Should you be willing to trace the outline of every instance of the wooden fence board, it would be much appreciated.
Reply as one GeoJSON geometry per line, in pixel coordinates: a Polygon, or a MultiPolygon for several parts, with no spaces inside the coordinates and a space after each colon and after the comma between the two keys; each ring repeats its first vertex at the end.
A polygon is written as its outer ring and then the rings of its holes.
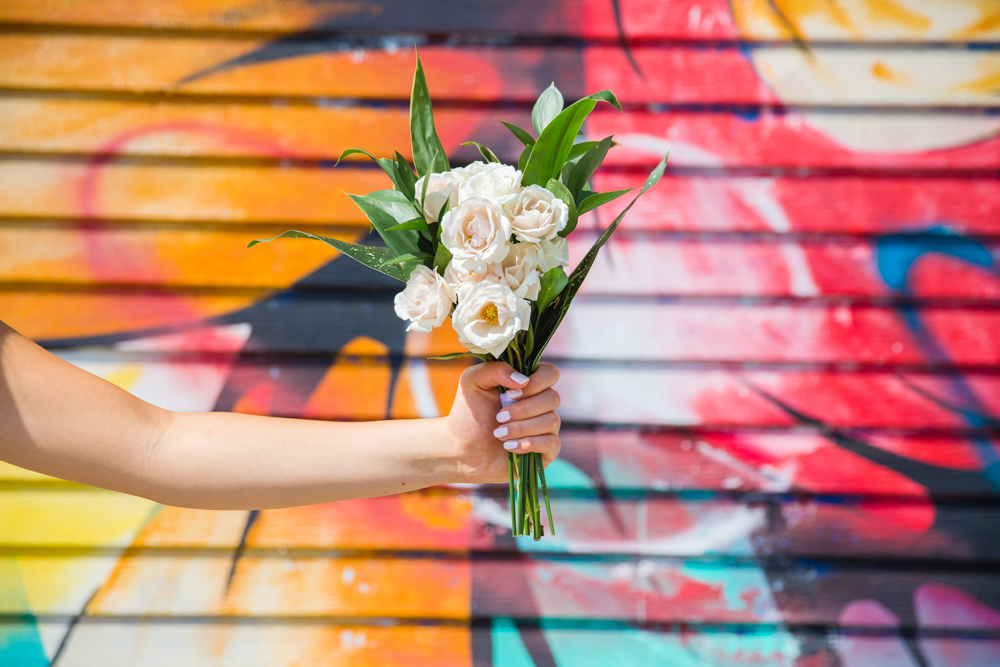
{"type": "MultiPolygon", "coordinates": [[[[627,52],[617,46],[424,47],[421,53],[434,100],[532,102],[552,80],[572,99],[609,87],[629,103],[694,104],[940,107],[994,107],[990,75],[995,73],[1000,55],[994,50],[960,49],[930,50],[919,47],[870,47],[854,49],[813,45],[806,54],[798,45],[740,45],[706,48],[694,46],[636,46],[627,52]]],[[[280,49],[260,39],[38,34],[7,34],[0,37],[0,88],[40,90],[327,98],[408,99],[414,62],[409,45],[387,48],[350,48],[328,41],[282,43],[280,49]]]]}
{"type": "MultiPolygon", "coordinates": [[[[993,115],[962,113],[849,113],[840,111],[736,113],[715,110],[650,112],[634,108],[625,113],[596,111],[587,123],[587,134],[598,139],[613,133],[620,146],[610,152],[606,164],[621,167],[651,167],[669,147],[672,167],[778,168],[928,170],[995,170],[1000,164],[1000,144],[993,138],[1000,124],[993,115]]],[[[19,96],[0,99],[0,150],[27,153],[87,155],[96,153],[133,156],[321,160],[336,160],[345,149],[361,145],[378,156],[390,156],[397,149],[409,158],[408,116],[405,108],[370,106],[273,106],[255,103],[223,103],[73,99],[19,96]]],[[[460,164],[482,158],[460,145],[471,134],[508,163],[515,163],[523,146],[494,119],[502,115],[511,123],[531,127],[527,109],[501,113],[492,109],[447,107],[436,110],[436,124],[453,162],[460,164]]],[[[350,160],[368,160],[363,156],[349,156],[350,160]]]]}
{"type": "MultiPolygon", "coordinates": [[[[90,284],[194,289],[199,288],[289,288],[306,277],[309,289],[337,290],[360,287],[357,275],[318,270],[340,254],[328,246],[315,242],[286,241],[244,248],[250,238],[272,237],[286,230],[286,226],[200,229],[161,225],[105,224],[79,228],[76,224],[12,221],[0,226],[0,282],[10,290],[25,284],[84,286],[90,284]]],[[[609,296],[692,296],[803,297],[796,269],[805,267],[810,278],[810,297],[879,298],[895,294],[879,272],[878,259],[884,251],[877,242],[855,238],[806,237],[790,241],[777,234],[767,238],[726,237],[690,238],[621,231],[602,249],[581,294],[609,296]]],[[[928,252],[912,265],[907,282],[911,297],[991,302],[1000,296],[1000,280],[990,268],[938,252],[928,252]]],[[[571,264],[576,264],[596,239],[596,234],[580,231],[569,238],[571,264]]],[[[340,228],[310,228],[314,233],[355,242],[359,237],[340,228]]],[[[1000,247],[993,241],[978,244],[985,259],[1000,262],[1000,247]]],[[[899,243],[916,247],[935,240],[917,238],[899,243]]]]}
{"type": "Polygon", "coordinates": [[[577,3],[542,2],[518,3],[515,12],[484,5],[471,9],[443,0],[427,5],[426,13],[412,11],[412,5],[396,0],[351,3],[258,1],[251,9],[233,0],[215,0],[146,6],[114,0],[91,0],[73,3],[12,0],[3,6],[0,21],[59,26],[95,25],[127,29],[144,28],[198,30],[293,32],[312,30],[354,30],[455,32],[496,33],[617,39],[622,34],[631,39],[732,39],[789,40],[797,38],[848,41],[994,41],[995,24],[991,6],[970,3],[949,15],[948,8],[929,3],[882,12],[870,11],[861,3],[847,3],[831,8],[820,5],[773,5],[756,0],[740,0],[731,4],[721,0],[681,0],[667,4],[651,0],[622,0],[613,5],[599,0],[587,0],[577,3]]]}

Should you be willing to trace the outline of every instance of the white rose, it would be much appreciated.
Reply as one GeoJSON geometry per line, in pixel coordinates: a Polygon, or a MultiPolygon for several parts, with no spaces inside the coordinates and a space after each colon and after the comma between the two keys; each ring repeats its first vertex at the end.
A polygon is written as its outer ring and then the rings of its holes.
{"type": "Polygon", "coordinates": [[[511,226],[516,238],[523,242],[537,243],[543,239],[552,240],[565,228],[568,221],[568,206],[547,189],[537,185],[531,185],[524,188],[516,197],[510,207],[511,226]]]}
{"type": "Polygon", "coordinates": [[[480,198],[468,199],[457,208],[448,211],[442,219],[441,234],[441,242],[452,253],[453,259],[463,271],[477,274],[486,272],[488,265],[503,260],[507,253],[509,246],[508,241],[511,233],[510,222],[493,202],[480,198]]]}
{"type": "MultiPolygon", "coordinates": [[[[448,265],[444,274],[444,279],[456,292],[463,284],[472,283],[476,283],[484,281],[491,282],[500,282],[500,277],[489,270],[477,273],[469,272],[463,269],[459,264],[452,260],[448,265]]],[[[495,264],[489,266],[498,266],[495,264]]]]}
{"type": "Polygon", "coordinates": [[[540,288],[540,275],[538,271],[538,256],[536,248],[533,244],[523,243],[511,244],[508,254],[501,263],[492,265],[491,270],[499,279],[503,283],[512,289],[519,298],[530,300],[537,299],[540,288]]]}
{"type": "Polygon", "coordinates": [[[474,162],[467,167],[453,170],[463,181],[461,189],[460,202],[464,203],[467,199],[478,198],[484,198],[492,200],[501,206],[509,204],[517,195],[521,181],[522,173],[511,166],[495,163],[474,162]]]}
{"type": "Polygon", "coordinates": [[[471,351],[482,354],[487,353],[496,358],[500,356],[519,331],[528,329],[530,321],[530,304],[525,300],[517,297],[505,283],[484,282],[463,284],[458,291],[458,304],[452,318],[452,324],[458,335],[459,342],[471,351]]]}
{"type": "Polygon", "coordinates": [[[415,185],[415,191],[418,197],[423,196],[422,207],[426,223],[437,222],[439,213],[447,201],[449,209],[454,208],[459,203],[459,192],[463,182],[462,177],[453,171],[440,173],[433,173],[428,178],[426,195],[423,190],[425,177],[418,179],[415,185]]]}
{"type": "Polygon", "coordinates": [[[558,236],[552,240],[543,240],[538,243],[537,248],[537,254],[539,269],[543,274],[549,270],[557,266],[567,267],[569,263],[569,254],[568,239],[558,236]]]}
{"type": "Polygon", "coordinates": [[[396,316],[410,322],[406,330],[426,333],[443,324],[450,314],[455,298],[455,292],[435,271],[421,264],[414,268],[403,291],[397,294],[394,300],[396,316]]]}

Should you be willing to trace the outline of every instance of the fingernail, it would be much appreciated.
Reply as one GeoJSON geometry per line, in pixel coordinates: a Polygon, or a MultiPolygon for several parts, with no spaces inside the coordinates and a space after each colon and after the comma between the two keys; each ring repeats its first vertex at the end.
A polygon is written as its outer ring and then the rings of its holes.
{"type": "MultiPolygon", "coordinates": [[[[510,391],[501,394],[500,397],[502,407],[507,407],[517,402],[516,397],[511,397],[512,391],[510,391]]],[[[519,392],[521,390],[515,390],[519,392]]]]}
{"type": "Polygon", "coordinates": [[[516,388],[518,389],[508,389],[504,395],[511,399],[518,399],[522,397],[523,393],[522,389],[516,388]]]}
{"type": "Polygon", "coordinates": [[[518,384],[524,385],[529,381],[528,377],[516,371],[511,374],[511,379],[518,384]]]}
{"type": "Polygon", "coordinates": [[[497,438],[501,438],[505,437],[508,433],[508,427],[503,426],[494,430],[493,434],[497,438]]]}
{"type": "Polygon", "coordinates": [[[517,448],[518,444],[516,440],[511,440],[513,441],[508,441],[503,443],[504,448],[507,450],[513,450],[517,448]]]}

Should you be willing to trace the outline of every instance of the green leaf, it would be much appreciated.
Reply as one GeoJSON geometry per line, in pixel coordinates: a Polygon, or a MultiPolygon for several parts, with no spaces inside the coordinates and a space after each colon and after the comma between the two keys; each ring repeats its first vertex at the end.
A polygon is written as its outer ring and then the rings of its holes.
{"type": "Polygon", "coordinates": [[[533,108],[531,117],[533,126],[536,132],[540,135],[545,127],[563,110],[564,102],[562,94],[555,86],[553,81],[548,88],[544,90],[538,98],[533,108]]]}
{"type": "Polygon", "coordinates": [[[401,267],[385,264],[394,257],[392,253],[388,248],[373,247],[349,243],[338,239],[328,238],[294,230],[290,230],[278,236],[268,239],[253,240],[247,245],[248,249],[258,244],[284,238],[297,238],[317,240],[332,246],[347,256],[367,266],[393,278],[405,282],[409,274],[401,267]]]}
{"type": "Polygon", "coordinates": [[[416,230],[425,232],[429,232],[428,226],[422,217],[421,217],[386,228],[386,232],[395,231],[416,230]]]}
{"type": "Polygon", "coordinates": [[[542,276],[540,281],[541,285],[537,301],[537,308],[539,312],[544,311],[547,306],[560,294],[569,280],[562,267],[557,266],[549,270],[542,276]]]}
{"type": "Polygon", "coordinates": [[[448,265],[452,259],[452,253],[443,244],[438,243],[437,249],[433,259],[433,265],[438,274],[443,276],[448,265]]]}
{"type": "Polygon", "coordinates": [[[613,135],[602,140],[579,159],[574,169],[567,186],[574,198],[578,195],[603,161],[613,141],[613,135]]]}
{"type": "Polygon", "coordinates": [[[499,121],[507,128],[526,146],[530,146],[534,144],[535,140],[527,131],[515,125],[503,121],[499,121]]]}
{"type": "MultiPolygon", "coordinates": [[[[518,162],[517,169],[523,172],[526,167],[533,149],[533,145],[527,145],[524,149],[519,157],[518,162]]],[[[522,181],[523,184],[523,178],[522,181]]]]}
{"type": "Polygon", "coordinates": [[[418,55],[411,94],[410,115],[411,144],[414,164],[419,175],[424,176],[430,173],[443,172],[450,169],[443,146],[436,132],[433,116],[431,100],[421,62],[418,55]]]}
{"type": "Polygon", "coordinates": [[[565,203],[569,210],[567,223],[564,229],[558,235],[565,237],[576,228],[578,218],[578,214],[576,205],[573,197],[564,184],[555,179],[550,179],[545,188],[565,203]]]}
{"type": "Polygon", "coordinates": [[[469,356],[478,358],[484,361],[491,361],[488,355],[470,352],[462,352],[452,353],[440,356],[430,357],[427,359],[432,360],[440,360],[445,361],[469,356]]]}
{"type": "Polygon", "coordinates": [[[340,156],[334,166],[335,168],[347,156],[355,154],[365,154],[378,164],[389,177],[395,181],[394,174],[394,164],[392,160],[385,158],[378,158],[369,152],[362,149],[354,149],[346,149],[340,156]]]}
{"type": "Polygon", "coordinates": [[[404,193],[408,199],[412,200],[415,195],[415,183],[417,179],[411,170],[409,165],[405,158],[396,150],[395,156],[393,181],[397,189],[404,193]]]}
{"type": "Polygon", "coordinates": [[[581,215],[597,208],[631,191],[633,188],[603,193],[595,193],[585,198],[578,208],[578,214],[581,215]]]}
{"type": "Polygon", "coordinates": [[[568,157],[568,161],[573,161],[578,158],[597,145],[600,142],[594,141],[586,141],[573,144],[568,157]]]}
{"type": "Polygon", "coordinates": [[[499,163],[500,161],[492,150],[474,141],[468,141],[459,145],[464,146],[475,145],[487,162],[499,163]]]}
{"type": "Polygon", "coordinates": [[[421,262],[429,259],[433,259],[433,256],[427,253],[407,253],[392,258],[384,262],[383,261],[383,266],[388,266],[411,262],[421,262]]]}
{"type": "Polygon", "coordinates": [[[419,233],[412,230],[398,231],[389,233],[389,228],[422,216],[412,203],[402,192],[395,190],[379,190],[363,196],[349,195],[356,204],[366,215],[394,255],[400,255],[419,251],[419,233]]]}
{"type": "Polygon", "coordinates": [[[565,286],[559,295],[559,301],[556,308],[548,309],[539,313],[535,335],[535,350],[530,360],[526,360],[527,368],[535,368],[542,353],[564,318],[568,309],[597,257],[599,251],[617,228],[625,216],[641,195],[660,180],[666,167],[667,156],[664,157],[650,174],[639,193],[600,236],[569,277],[565,286]]]}
{"type": "Polygon", "coordinates": [[[541,132],[523,171],[522,185],[541,185],[558,176],[567,160],[583,122],[599,101],[608,102],[620,110],[620,104],[611,91],[604,90],[586,97],[568,107],[556,116],[541,132]]]}

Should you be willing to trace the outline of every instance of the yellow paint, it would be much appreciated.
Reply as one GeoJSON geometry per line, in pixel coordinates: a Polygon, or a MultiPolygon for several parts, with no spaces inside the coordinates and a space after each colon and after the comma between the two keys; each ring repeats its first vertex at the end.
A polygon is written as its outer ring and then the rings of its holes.
{"type": "Polygon", "coordinates": [[[873,23],[886,23],[898,28],[919,32],[926,31],[932,27],[932,20],[927,16],[895,0],[867,0],[864,4],[864,8],[867,12],[866,18],[873,23]]]}
{"type": "Polygon", "coordinates": [[[910,80],[908,76],[904,74],[896,72],[891,69],[881,61],[876,61],[871,68],[871,72],[874,77],[887,82],[896,83],[906,83],[910,80]]]}
{"type": "Polygon", "coordinates": [[[129,391],[140,378],[143,372],[143,366],[140,364],[125,364],[107,374],[104,378],[108,381],[122,389],[129,391]]]}
{"type": "Polygon", "coordinates": [[[152,501],[128,495],[103,491],[66,491],[17,490],[0,492],[0,546],[123,546],[129,543],[157,506],[152,501]]]}
{"type": "Polygon", "coordinates": [[[54,478],[21,468],[5,462],[0,461],[0,480],[7,481],[34,481],[53,480],[54,478]]]}

